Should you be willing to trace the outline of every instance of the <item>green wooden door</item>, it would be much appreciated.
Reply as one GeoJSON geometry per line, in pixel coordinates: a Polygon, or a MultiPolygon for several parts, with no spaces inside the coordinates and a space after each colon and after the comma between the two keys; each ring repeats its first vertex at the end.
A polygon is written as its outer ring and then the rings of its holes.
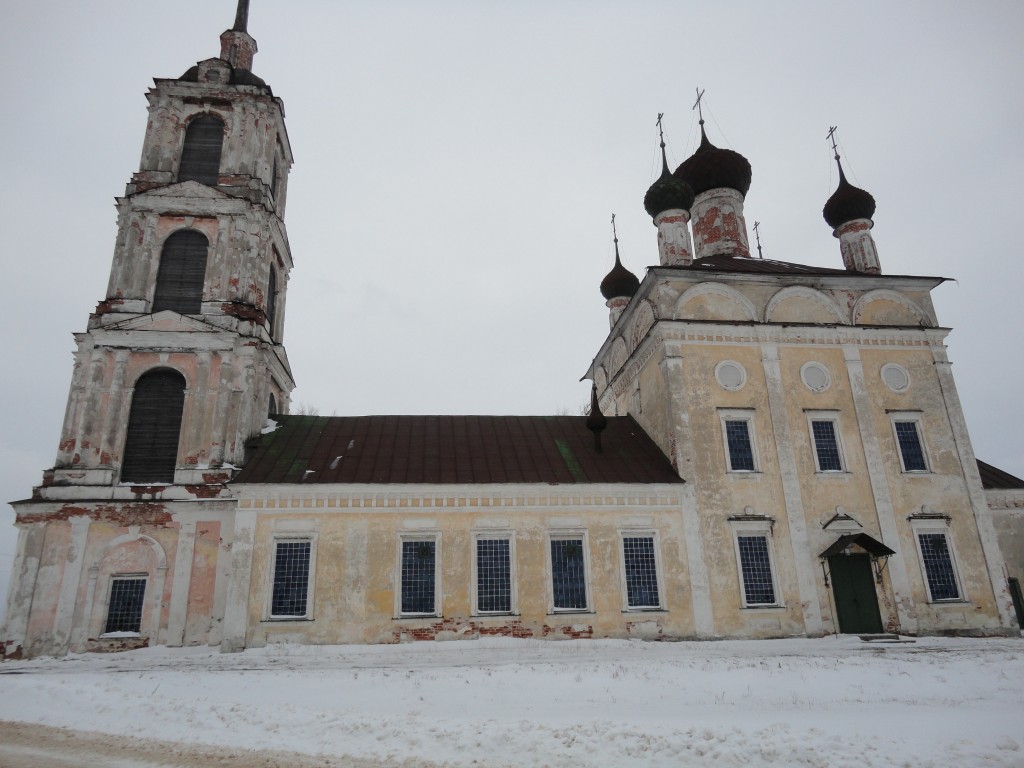
{"type": "Polygon", "coordinates": [[[883,629],[879,610],[872,569],[869,556],[861,554],[849,555],[841,554],[829,558],[828,561],[840,632],[852,634],[868,634],[881,633],[883,629]]]}

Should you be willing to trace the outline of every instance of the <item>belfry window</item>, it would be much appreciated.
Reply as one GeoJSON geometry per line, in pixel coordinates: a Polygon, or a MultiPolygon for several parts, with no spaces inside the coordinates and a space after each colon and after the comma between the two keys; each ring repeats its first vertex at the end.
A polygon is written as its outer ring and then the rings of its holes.
{"type": "Polygon", "coordinates": [[[184,377],[174,370],[159,369],[145,374],[136,382],[127,427],[121,474],[121,481],[137,483],[173,483],[176,466],[186,384],[184,377]]]}
{"type": "Polygon", "coordinates": [[[203,184],[214,185],[218,184],[224,133],[224,123],[218,118],[208,115],[203,115],[192,120],[186,130],[179,167],[178,182],[193,180],[203,184]]]}
{"type": "Polygon", "coordinates": [[[277,296],[277,271],[275,266],[271,265],[270,270],[266,299],[266,307],[267,327],[272,339],[274,336],[277,296]]]}
{"type": "Polygon", "coordinates": [[[164,243],[161,254],[153,302],[152,312],[171,310],[184,314],[198,314],[201,310],[209,243],[203,234],[194,230],[179,230],[170,235],[164,243]]]}

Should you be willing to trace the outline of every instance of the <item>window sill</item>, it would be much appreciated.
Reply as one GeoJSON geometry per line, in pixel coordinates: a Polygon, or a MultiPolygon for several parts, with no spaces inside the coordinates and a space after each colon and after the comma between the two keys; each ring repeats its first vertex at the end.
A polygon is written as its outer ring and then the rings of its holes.
{"type": "Polygon", "coordinates": [[[285,623],[290,622],[294,623],[299,622],[310,622],[314,621],[313,617],[307,616],[270,616],[261,620],[261,623],[285,623]]]}
{"type": "Polygon", "coordinates": [[[522,615],[516,611],[508,611],[506,612],[489,612],[483,613],[479,612],[471,613],[471,616],[476,619],[480,619],[484,620],[493,618],[496,619],[500,619],[512,617],[513,618],[518,618],[522,615]]]}
{"type": "Polygon", "coordinates": [[[627,607],[622,610],[622,614],[669,614],[668,610],[662,607],[627,607]]]}
{"type": "Polygon", "coordinates": [[[441,619],[444,617],[439,613],[431,613],[429,614],[400,614],[393,617],[393,620],[399,621],[418,620],[426,619],[431,620],[441,619]]]}
{"type": "Polygon", "coordinates": [[[938,606],[944,606],[948,605],[953,606],[962,606],[971,602],[962,598],[957,598],[955,599],[931,600],[927,601],[929,605],[938,606]]]}
{"type": "Polygon", "coordinates": [[[772,612],[785,610],[787,606],[776,604],[774,605],[760,605],[744,606],[740,609],[745,612],[766,611],[772,612]]]}
{"type": "Polygon", "coordinates": [[[928,476],[935,474],[930,470],[907,470],[903,469],[902,474],[906,476],[928,476]]]}
{"type": "Polygon", "coordinates": [[[141,638],[142,634],[139,632],[123,631],[117,632],[102,633],[98,639],[102,640],[132,638],[141,638]]]}
{"type": "Polygon", "coordinates": [[[548,616],[557,616],[562,617],[578,615],[579,616],[591,616],[596,615],[596,612],[592,610],[580,609],[554,609],[546,614],[548,616]]]}

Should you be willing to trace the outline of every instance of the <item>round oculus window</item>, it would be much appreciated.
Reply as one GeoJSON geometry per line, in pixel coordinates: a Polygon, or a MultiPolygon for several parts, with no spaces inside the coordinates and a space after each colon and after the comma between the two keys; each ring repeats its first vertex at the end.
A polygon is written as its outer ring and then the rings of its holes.
{"type": "Polygon", "coordinates": [[[909,372],[902,366],[894,363],[890,363],[882,366],[880,373],[883,383],[894,392],[904,392],[909,388],[910,382],[909,372]]]}
{"type": "Polygon", "coordinates": [[[718,383],[725,389],[731,391],[735,391],[740,389],[746,384],[746,373],[744,368],[740,363],[733,361],[722,361],[715,367],[715,377],[718,383]]]}
{"type": "Polygon", "coordinates": [[[831,384],[831,376],[827,368],[822,364],[815,362],[808,362],[801,369],[801,378],[806,387],[812,391],[817,392],[821,392],[827,390],[831,384]]]}

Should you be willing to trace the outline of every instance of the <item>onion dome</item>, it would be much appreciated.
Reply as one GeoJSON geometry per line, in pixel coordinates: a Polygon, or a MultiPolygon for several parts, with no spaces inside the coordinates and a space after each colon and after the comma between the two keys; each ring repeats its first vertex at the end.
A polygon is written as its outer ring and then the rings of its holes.
{"type": "Polygon", "coordinates": [[[750,163],[741,155],[735,151],[716,147],[709,141],[704,130],[703,120],[701,120],[701,143],[695,152],[676,169],[674,176],[688,183],[695,195],[699,195],[709,190],[719,188],[731,188],[745,196],[750,186],[752,173],[750,163]]]}
{"type": "Polygon", "coordinates": [[[621,264],[618,254],[616,254],[615,265],[602,281],[600,287],[601,294],[608,300],[618,297],[631,297],[639,287],[639,279],[621,264]]]}
{"type": "Polygon", "coordinates": [[[661,148],[663,167],[661,175],[650,187],[644,197],[644,206],[649,215],[654,218],[659,214],[667,210],[677,209],[689,211],[694,199],[694,193],[689,184],[685,181],[672,175],[668,167],[665,151],[665,144],[662,139],[661,148]]]}
{"type": "Polygon", "coordinates": [[[600,290],[605,299],[609,300],[619,297],[631,297],[639,287],[639,279],[621,264],[618,249],[618,242],[616,237],[615,244],[615,265],[602,281],[600,286],[600,290]]]}
{"type": "Polygon", "coordinates": [[[858,219],[871,219],[875,212],[876,204],[872,195],[866,191],[854,186],[847,181],[837,154],[836,159],[839,170],[839,185],[824,206],[822,213],[826,222],[834,229],[845,223],[858,219]]]}

